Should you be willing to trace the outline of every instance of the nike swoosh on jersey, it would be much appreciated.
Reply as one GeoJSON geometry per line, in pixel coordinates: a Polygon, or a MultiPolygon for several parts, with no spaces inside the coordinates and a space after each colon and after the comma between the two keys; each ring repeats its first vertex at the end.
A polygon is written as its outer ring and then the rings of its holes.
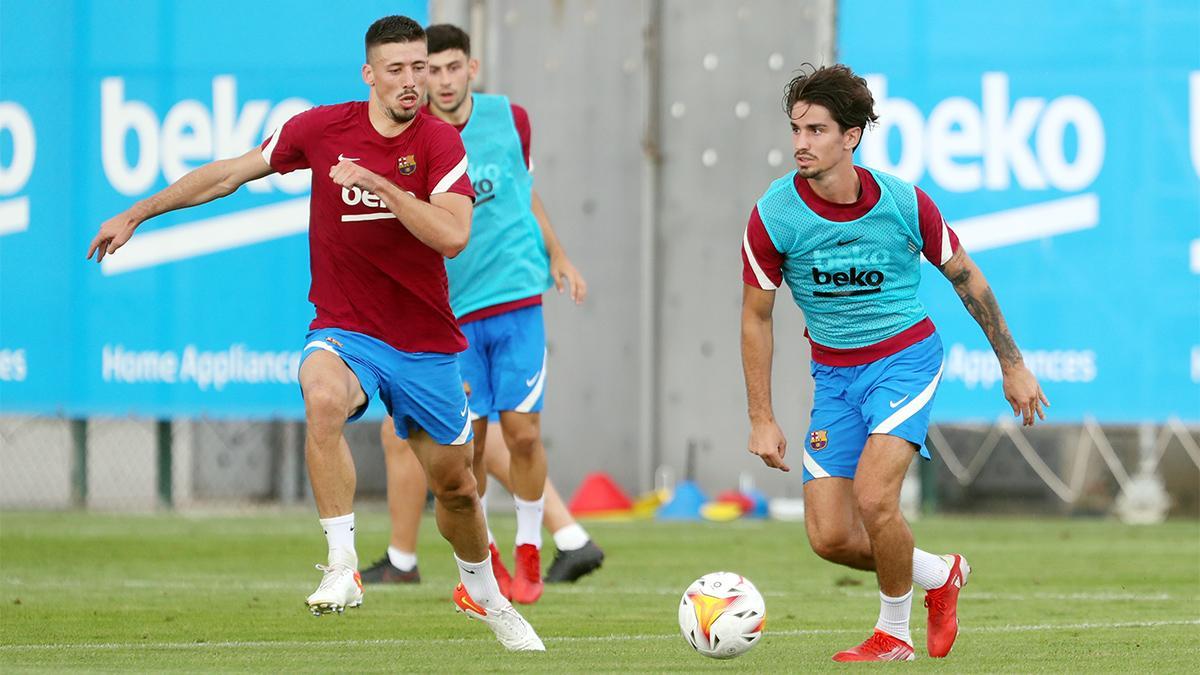
{"type": "Polygon", "coordinates": [[[346,158],[343,154],[339,153],[338,158],[339,161],[359,161],[359,158],[347,157],[346,158]]]}
{"type": "Polygon", "coordinates": [[[842,246],[847,245],[856,241],[862,238],[862,235],[845,241],[839,240],[836,243],[837,246],[842,246]]]}
{"type": "Polygon", "coordinates": [[[906,395],[900,399],[896,401],[889,401],[889,405],[893,409],[897,407],[909,398],[909,395],[906,395]]]}

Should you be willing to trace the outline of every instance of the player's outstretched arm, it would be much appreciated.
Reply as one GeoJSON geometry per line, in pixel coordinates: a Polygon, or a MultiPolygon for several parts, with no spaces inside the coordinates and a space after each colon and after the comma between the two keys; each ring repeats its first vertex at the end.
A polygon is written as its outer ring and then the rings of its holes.
{"type": "Polygon", "coordinates": [[[1043,407],[1049,404],[1036,378],[1025,365],[1021,354],[1011,334],[991,288],[982,272],[961,246],[940,269],[951,282],[966,308],[984,331],[1002,367],[1004,393],[1013,410],[1014,416],[1022,416],[1024,426],[1032,426],[1036,419],[1045,419],[1043,407]]]}
{"type": "Polygon", "coordinates": [[[551,224],[542,201],[535,189],[531,196],[531,209],[539,224],[550,260],[550,270],[557,290],[561,293],[565,290],[569,290],[572,301],[580,305],[587,295],[587,285],[585,280],[575,267],[567,255],[551,224]]]}
{"type": "Polygon", "coordinates": [[[775,290],[765,290],[748,285],[744,285],[741,325],[743,367],[747,390],[748,410],[751,426],[748,448],[751,453],[759,456],[766,465],[786,472],[791,470],[783,461],[786,452],[786,440],[774,417],[771,398],[771,374],[773,355],[773,310],[775,298],[775,290]]]}
{"type": "Polygon", "coordinates": [[[330,178],[341,187],[357,187],[374,193],[379,196],[391,212],[416,238],[445,257],[452,258],[458,255],[468,244],[473,209],[470,197],[450,191],[432,195],[429,202],[422,201],[400,188],[389,180],[359,165],[353,161],[343,159],[330,169],[330,178]]]}
{"type": "Polygon", "coordinates": [[[149,219],[167,212],[205,203],[232,193],[245,183],[268,175],[273,172],[257,147],[241,156],[208,163],[186,174],[174,183],[151,196],[138,202],[125,211],[104,222],[89,247],[88,258],[95,254],[98,264],[106,254],[113,254],[130,239],[139,225],[149,219]]]}

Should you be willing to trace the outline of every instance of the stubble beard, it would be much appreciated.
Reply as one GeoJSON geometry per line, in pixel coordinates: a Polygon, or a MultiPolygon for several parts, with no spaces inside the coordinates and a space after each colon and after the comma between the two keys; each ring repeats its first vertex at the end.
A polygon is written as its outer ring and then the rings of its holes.
{"type": "Polygon", "coordinates": [[[412,120],[416,115],[418,111],[418,108],[414,108],[410,110],[399,109],[399,110],[388,107],[385,109],[388,116],[395,124],[403,124],[412,120]]]}

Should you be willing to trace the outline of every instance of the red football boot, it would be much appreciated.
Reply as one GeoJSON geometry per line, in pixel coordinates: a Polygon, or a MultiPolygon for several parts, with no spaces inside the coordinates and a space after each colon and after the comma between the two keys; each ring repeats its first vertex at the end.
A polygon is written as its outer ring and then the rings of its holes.
{"type": "Polygon", "coordinates": [[[511,594],[512,576],[504,565],[501,559],[500,554],[494,542],[489,544],[490,555],[493,572],[501,594],[506,598],[511,599],[511,594]]]}
{"type": "Polygon", "coordinates": [[[951,566],[948,580],[943,586],[927,591],[924,604],[928,610],[927,639],[927,648],[930,657],[938,658],[946,656],[954,645],[959,629],[957,614],[957,604],[960,591],[967,583],[971,569],[964,557],[958,554],[951,554],[951,566]]]}
{"type": "Polygon", "coordinates": [[[910,661],[915,659],[915,654],[912,646],[907,643],[879,630],[875,630],[873,634],[859,646],[839,652],[832,657],[834,662],[892,661],[910,661]]]}
{"type": "Polygon", "coordinates": [[[511,587],[512,593],[510,599],[514,602],[525,604],[535,603],[541,596],[544,586],[541,574],[539,549],[531,544],[523,544],[517,547],[515,554],[515,563],[516,573],[513,578],[511,587]]]}

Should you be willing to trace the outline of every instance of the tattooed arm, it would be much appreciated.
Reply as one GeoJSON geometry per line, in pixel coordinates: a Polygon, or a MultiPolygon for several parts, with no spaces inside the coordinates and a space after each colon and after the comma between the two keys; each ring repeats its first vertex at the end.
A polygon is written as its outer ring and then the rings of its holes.
{"type": "Polygon", "coordinates": [[[996,299],[984,275],[961,246],[940,269],[951,282],[967,310],[979,324],[989,341],[1000,363],[1003,375],[1003,387],[1005,396],[1012,407],[1014,416],[1022,416],[1025,427],[1033,425],[1036,418],[1045,420],[1043,407],[1049,404],[1035,377],[1024,364],[1022,356],[1008,329],[1007,325],[996,299]]]}

